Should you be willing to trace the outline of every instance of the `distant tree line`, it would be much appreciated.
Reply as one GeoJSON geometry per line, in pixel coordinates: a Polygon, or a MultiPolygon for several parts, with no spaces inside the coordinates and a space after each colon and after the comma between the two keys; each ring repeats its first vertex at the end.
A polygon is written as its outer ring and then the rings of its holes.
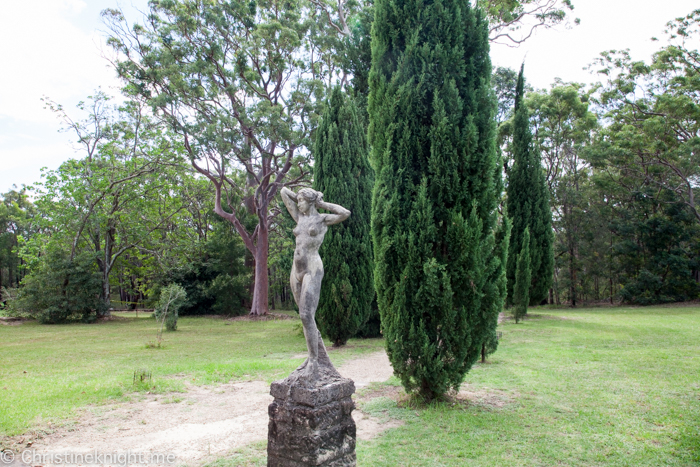
{"type": "MultiPolygon", "coordinates": [[[[666,30],[668,42],[655,53],[650,62],[632,61],[627,52],[607,51],[590,67],[601,75],[602,83],[591,88],[558,80],[548,90],[531,90],[523,100],[529,111],[534,150],[540,155],[550,198],[554,236],[554,269],[547,303],[573,306],[600,301],[650,304],[698,299],[700,291],[700,221],[697,199],[700,188],[700,54],[690,46],[700,35],[700,11],[696,10],[687,16],[670,22],[666,30]]],[[[507,114],[500,126],[499,138],[506,157],[504,168],[509,183],[518,171],[513,164],[516,149],[513,143],[516,117],[507,114]]],[[[517,74],[513,70],[497,69],[496,93],[502,102],[513,102],[517,74]]]]}

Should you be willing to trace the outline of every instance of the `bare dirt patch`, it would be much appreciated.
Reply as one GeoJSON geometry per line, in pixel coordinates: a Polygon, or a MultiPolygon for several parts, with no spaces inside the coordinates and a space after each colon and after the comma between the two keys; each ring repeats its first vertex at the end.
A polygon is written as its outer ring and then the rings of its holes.
{"type": "Polygon", "coordinates": [[[147,395],[137,401],[87,408],[74,425],[60,429],[33,444],[33,448],[38,452],[127,452],[159,452],[176,454],[178,463],[197,464],[259,439],[267,430],[267,406],[272,401],[267,383],[258,381],[225,384],[214,387],[203,387],[189,386],[187,392],[162,395],[147,395]]]}
{"type": "MultiPolygon", "coordinates": [[[[37,453],[70,452],[74,453],[105,452],[151,452],[172,453],[177,456],[177,464],[200,465],[253,442],[266,440],[268,420],[267,408],[272,401],[269,391],[269,385],[261,381],[231,383],[208,387],[188,386],[186,392],[161,395],[135,395],[131,402],[94,406],[84,409],[78,418],[35,437],[21,439],[25,447],[28,442],[37,453]]],[[[391,376],[392,370],[386,355],[383,351],[351,361],[338,369],[342,375],[353,379],[359,388],[371,383],[384,381],[391,376]]],[[[353,412],[360,440],[366,440],[376,436],[386,429],[398,426],[401,422],[380,420],[363,413],[358,409],[353,412]]]]}
{"type": "Polygon", "coordinates": [[[398,386],[383,385],[381,386],[374,386],[359,392],[356,397],[358,401],[366,401],[382,397],[386,397],[394,400],[398,402],[406,398],[406,394],[402,387],[398,386]]]}
{"type": "Polygon", "coordinates": [[[475,389],[465,382],[460,389],[460,391],[453,396],[454,400],[470,405],[477,406],[488,409],[499,409],[515,402],[515,395],[495,389],[484,390],[482,389],[475,389]]]}
{"type": "Polygon", "coordinates": [[[385,351],[381,351],[370,354],[358,359],[350,361],[344,364],[339,370],[342,376],[352,379],[355,383],[356,388],[361,388],[373,382],[383,382],[389,379],[393,374],[393,369],[385,351]]]}
{"type": "Polygon", "coordinates": [[[356,433],[359,440],[366,441],[375,438],[388,429],[395,428],[402,426],[404,422],[400,420],[391,419],[384,421],[366,414],[358,409],[353,412],[353,417],[355,421],[357,430],[356,433]]]}

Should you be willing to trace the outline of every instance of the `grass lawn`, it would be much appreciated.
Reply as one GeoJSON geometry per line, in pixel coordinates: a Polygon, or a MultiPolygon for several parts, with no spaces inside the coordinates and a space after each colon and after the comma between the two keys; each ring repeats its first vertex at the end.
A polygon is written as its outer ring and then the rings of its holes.
{"type": "MultiPolygon", "coordinates": [[[[610,308],[570,310],[531,309],[531,317],[519,325],[507,321],[499,329],[504,333],[498,350],[485,365],[477,364],[467,376],[470,403],[450,402],[419,408],[384,397],[365,399],[360,408],[378,417],[402,418],[406,423],[371,441],[358,443],[358,465],[363,466],[676,466],[700,465],[700,307],[657,307],[653,308],[610,308]]],[[[75,408],[111,398],[126,398],[133,389],[133,371],[143,367],[153,372],[153,384],[140,390],[165,391],[182,389],[182,380],[169,376],[182,374],[200,384],[237,379],[264,379],[269,381],[287,374],[303,360],[292,356],[305,352],[304,340],[294,328],[298,321],[234,322],[203,318],[182,318],[177,333],[166,333],[164,349],[145,349],[145,344],[155,338],[155,322],[143,318],[92,325],[46,326],[29,323],[19,326],[0,326],[0,435],[19,434],[38,423],[68,417],[75,408]]],[[[264,445],[255,444],[228,458],[218,460],[212,467],[264,465],[264,445]]],[[[335,363],[382,347],[381,340],[356,340],[349,349],[330,353],[335,363]]],[[[383,386],[397,384],[393,378],[383,386]]]]}
{"type": "Polygon", "coordinates": [[[468,390],[476,393],[476,403],[466,405],[441,403],[425,409],[399,408],[391,399],[374,400],[364,409],[372,413],[406,419],[406,424],[358,447],[358,464],[377,466],[580,466],[681,466],[700,465],[700,307],[669,308],[658,307],[567,310],[531,310],[532,317],[521,324],[505,323],[500,327],[503,335],[499,348],[486,365],[476,365],[467,376],[468,390]]]}
{"type": "MultiPolygon", "coordinates": [[[[144,319],[140,312],[139,317],[96,324],[46,325],[28,322],[20,326],[0,326],[0,437],[20,434],[31,428],[70,417],[76,408],[111,399],[125,399],[135,390],[156,392],[181,391],[184,387],[183,380],[172,376],[185,376],[197,385],[244,379],[261,379],[271,381],[285,376],[303,362],[303,358],[292,358],[307,351],[305,342],[298,329],[300,320],[254,321],[229,321],[207,318],[180,318],[177,332],[164,332],[164,348],[146,348],[146,344],[155,340],[157,325],[154,319],[144,319]],[[144,368],[152,373],[151,384],[134,387],[134,371],[144,368]]],[[[338,364],[352,356],[381,349],[384,343],[377,339],[351,340],[349,348],[330,352],[331,358],[338,364]]]]}

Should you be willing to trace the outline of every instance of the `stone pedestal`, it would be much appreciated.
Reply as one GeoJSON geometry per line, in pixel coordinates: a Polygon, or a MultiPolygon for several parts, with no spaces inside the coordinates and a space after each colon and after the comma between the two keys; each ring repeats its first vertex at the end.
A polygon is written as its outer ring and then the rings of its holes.
{"type": "Polygon", "coordinates": [[[332,365],[320,340],[318,380],[311,382],[302,376],[302,370],[306,367],[306,362],[286,379],[272,383],[271,391],[274,401],[269,407],[268,452],[268,467],[304,467],[309,466],[348,467],[356,465],[355,445],[356,441],[356,427],[351,413],[355,406],[350,396],[356,391],[352,380],[341,377],[332,365]]]}

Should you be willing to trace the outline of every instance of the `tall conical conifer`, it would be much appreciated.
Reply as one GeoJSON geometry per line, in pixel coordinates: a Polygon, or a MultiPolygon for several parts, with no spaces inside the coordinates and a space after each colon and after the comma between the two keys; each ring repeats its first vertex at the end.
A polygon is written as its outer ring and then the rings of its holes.
{"type": "Polygon", "coordinates": [[[358,114],[354,100],[344,95],[340,88],[335,87],[317,132],[314,148],[314,189],[324,192],[324,199],[342,205],[352,212],[350,218],[328,230],[320,250],[325,272],[316,317],[320,331],[330,338],[336,346],[345,344],[369,318],[374,297],[373,266],[370,231],[371,199],[373,173],[368,160],[369,152],[363,124],[358,118],[358,114]]]}
{"type": "Polygon", "coordinates": [[[531,278],[529,294],[529,305],[537,305],[545,299],[552,284],[554,260],[553,255],[553,236],[549,194],[539,153],[533,148],[528,109],[524,102],[524,88],[523,65],[517,82],[513,123],[513,134],[512,149],[514,164],[509,173],[507,192],[507,213],[513,224],[507,266],[507,277],[508,303],[512,305],[518,256],[522,249],[525,229],[529,228],[531,240],[529,245],[531,278]]]}
{"type": "Polygon", "coordinates": [[[528,305],[530,300],[529,295],[529,290],[531,281],[530,252],[530,239],[529,228],[526,227],[522,239],[522,247],[520,252],[516,258],[516,274],[515,283],[513,289],[513,312],[516,324],[522,319],[527,312],[528,305]]]}
{"type": "Polygon", "coordinates": [[[504,259],[507,251],[508,223],[499,225],[496,210],[500,180],[495,141],[495,103],[490,84],[491,65],[489,60],[488,25],[480,12],[471,8],[469,0],[405,0],[397,4],[395,0],[375,0],[369,106],[372,160],[376,173],[372,212],[372,231],[375,259],[375,282],[389,359],[407,390],[416,391],[429,400],[459,386],[482,350],[482,344],[492,338],[505,293],[504,259]]]}

